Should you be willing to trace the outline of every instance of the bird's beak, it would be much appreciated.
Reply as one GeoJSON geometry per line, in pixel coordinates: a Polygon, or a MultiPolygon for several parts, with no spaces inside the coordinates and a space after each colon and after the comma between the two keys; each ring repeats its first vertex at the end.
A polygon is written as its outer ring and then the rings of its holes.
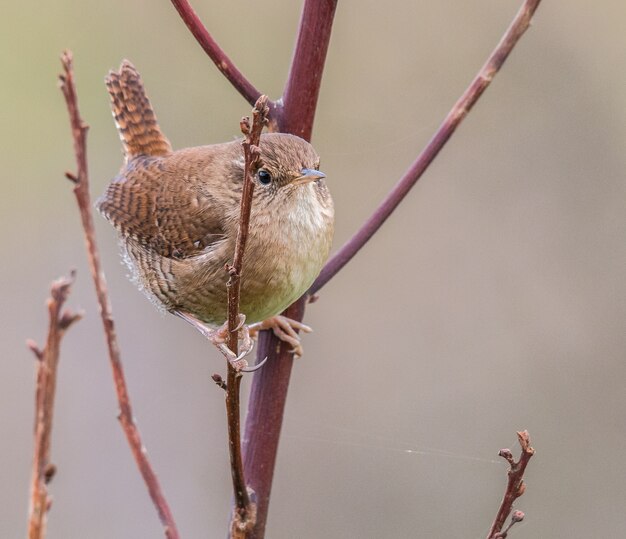
{"type": "Polygon", "coordinates": [[[303,185],[326,177],[325,174],[317,170],[304,168],[300,171],[301,175],[295,178],[292,182],[293,185],[303,185]]]}

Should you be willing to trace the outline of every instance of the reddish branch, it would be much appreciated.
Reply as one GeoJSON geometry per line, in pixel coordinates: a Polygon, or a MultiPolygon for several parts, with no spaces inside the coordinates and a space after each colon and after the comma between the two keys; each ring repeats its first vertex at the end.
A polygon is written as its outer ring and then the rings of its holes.
{"type": "Polygon", "coordinates": [[[520,521],[524,518],[524,514],[520,511],[514,511],[511,522],[505,530],[501,531],[508,516],[511,512],[515,500],[521,496],[525,491],[525,485],[523,478],[527,464],[535,452],[530,443],[530,437],[528,431],[517,432],[518,440],[522,450],[519,460],[515,461],[509,449],[502,449],[499,453],[500,456],[506,459],[510,466],[508,473],[507,487],[504,496],[497,514],[489,533],[486,539],[504,539],[507,535],[510,528],[516,523],[520,521]]]}
{"type": "MultiPolygon", "coordinates": [[[[255,373],[252,383],[246,419],[246,426],[244,440],[244,468],[248,484],[254,492],[257,505],[257,522],[250,539],[260,539],[264,538],[277,453],[293,361],[291,346],[278,340],[273,332],[261,331],[257,346],[257,363],[267,357],[267,362],[264,367],[255,373]]],[[[305,299],[300,299],[286,310],[284,314],[289,318],[301,321],[304,315],[305,299]]]]}
{"type": "Polygon", "coordinates": [[[34,436],[34,453],[30,491],[30,500],[28,526],[28,539],[43,539],[45,535],[47,514],[52,500],[48,495],[47,486],[56,471],[50,460],[50,449],[57,370],[61,341],[66,331],[71,325],[82,317],[82,313],[75,313],[69,310],[62,311],[75,276],[73,271],[69,277],[60,279],[52,283],[50,295],[47,301],[49,317],[49,325],[45,348],[40,349],[33,340],[26,341],[28,346],[36,356],[37,362],[34,436]]]}
{"type": "Polygon", "coordinates": [[[216,42],[201,21],[196,13],[187,0],[171,0],[174,6],[190,31],[203,49],[222,73],[238,92],[247,100],[250,105],[254,104],[261,94],[245,77],[238,69],[216,42]]]}
{"type": "MultiPolygon", "coordinates": [[[[290,346],[278,340],[272,332],[262,331],[257,346],[257,363],[267,358],[267,364],[254,375],[248,408],[244,441],[244,467],[248,484],[255,493],[257,506],[257,521],[250,538],[259,539],[264,538],[275,465],[293,359],[290,346]]],[[[305,0],[294,54],[281,106],[277,106],[270,120],[278,131],[296,134],[310,141],[312,132],[318,96],[337,2],[333,0],[305,0]]],[[[305,299],[301,298],[283,313],[291,319],[301,321],[304,315],[305,299]]]]}
{"type": "Polygon", "coordinates": [[[331,33],[333,19],[337,4],[337,0],[306,0],[302,12],[298,34],[290,69],[282,99],[282,107],[278,111],[278,125],[280,131],[294,134],[310,141],[312,134],[313,124],[321,83],[324,66],[331,33]]]}
{"type": "MultiPolygon", "coordinates": [[[[239,223],[234,255],[233,264],[227,268],[230,276],[227,284],[229,347],[236,357],[238,354],[238,329],[241,324],[239,311],[240,297],[240,287],[244,253],[247,240],[254,187],[253,176],[254,172],[260,165],[260,156],[258,147],[263,126],[267,124],[269,110],[267,96],[261,96],[257,101],[253,110],[252,126],[248,117],[243,118],[240,124],[244,139],[242,143],[244,154],[244,179],[242,191],[239,223]]],[[[226,386],[226,402],[229,438],[229,447],[235,504],[231,526],[231,537],[245,537],[255,524],[256,514],[256,505],[251,503],[245,480],[241,447],[240,416],[240,385],[242,373],[235,363],[227,361],[228,372],[226,386]]]]}
{"type": "Polygon", "coordinates": [[[340,271],[369,240],[396,208],[423,174],[428,167],[491,82],[504,63],[512,50],[529,26],[531,19],[541,0],[526,0],[496,47],[469,86],[452,108],[431,140],[397,184],[357,232],[328,262],[308,292],[313,294],[321,289],[334,275],[340,271]]]}
{"type": "MultiPolygon", "coordinates": [[[[249,404],[244,445],[244,463],[249,485],[256,492],[257,506],[257,522],[251,537],[258,539],[264,537],[268,506],[282,420],[292,365],[292,357],[288,348],[268,332],[262,332],[257,349],[257,358],[268,358],[268,364],[254,376],[249,404]]],[[[313,294],[331,279],[367,242],[395,209],[433,160],[489,84],[529,25],[541,0],[526,0],[498,45],[476,77],[452,109],[431,141],[392,191],[350,241],[328,262],[309,292],[313,294]]],[[[295,134],[310,140],[320,86],[337,0],[305,0],[296,46],[283,99],[275,103],[271,111],[272,129],[295,134]]],[[[186,2],[172,0],[190,29],[213,60],[220,67],[215,58],[223,54],[203,26],[205,44],[198,36],[200,22],[181,11],[180,4],[191,10],[186,2]]],[[[303,320],[306,298],[301,298],[286,310],[285,314],[292,319],[303,320]]],[[[231,71],[224,73],[237,89],[251,102],[250,95],[241,91],[241,85],[233,81],[231,71]]]]}
{"type": "Polygon", "coordinates": [[[90,200],[86,148],[86,136],[88,128],[80,116],[73,74],[72,53],[67,50],[61,58],[64,71],[60,76],[60,87],[65,98],[68,110],[74,143],[74,148],[77,166],[77,173],[65,173],[74,184],[74,190],[84,231],[88,260],[96,291],[110,359],[120,412],[118,417],[127,439],[137,465],[145,482],[151,498],[156,508],[167,538],[172,539],[179,538],[172,514],[163,494],[157,478],[148,459],[146,450],[141,440],[139,431],[134,421],[130,400],[125,379],[105,280],[96,243],[92,214],[92,204],[90,200]]]}

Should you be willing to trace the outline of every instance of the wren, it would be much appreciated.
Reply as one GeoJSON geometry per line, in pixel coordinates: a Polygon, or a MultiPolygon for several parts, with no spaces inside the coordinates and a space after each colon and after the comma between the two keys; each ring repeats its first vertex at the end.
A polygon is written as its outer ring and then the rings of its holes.
{"type": "MultiPolygon", "coordinates": [[[[125,162],[120,172],[110,183],[96,207],[118,231],[124,258],[136,283],[154,303],[194,324],[221,325],[227,317],[226,264],[232,263],[239,220],[244,161],[240,140],[217,144],[174,150],[160,128],[138,72],[126,59],[118,72],[111,71],[105,81],[111,98],[113,114],[123,147],[125,162]]],[[[307,326],[276,316],[308,290],[319,273],[329,253],[334,229],[334,211],[332,199],[319,166],[319,156],[310,144],[297,136],[279,133],[266,133],[261,136],[259,148],[262,166],[254,174],[255,186],[241,282],[240,311],[253,329],[273,328],[277,335],[292,344],[296,355],[302,354],[295,328],[307,330],[307,326]]]]}

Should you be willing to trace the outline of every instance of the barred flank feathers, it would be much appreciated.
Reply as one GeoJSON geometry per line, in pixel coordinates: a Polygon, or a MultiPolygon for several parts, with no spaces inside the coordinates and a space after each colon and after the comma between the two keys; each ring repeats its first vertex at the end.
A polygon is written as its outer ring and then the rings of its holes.
{"type": "Polygon", "coordinates": [[[135,68],[128,60],[123,60],[119,72],[110,71],[105,80],[111,99],[113,116],[122,142],[127,163],[131,158],[139,155],[162,156],[171,153],[172,149],[170,143],[160,130],[156,117],[146,94],[139,74],[135,68]]]}

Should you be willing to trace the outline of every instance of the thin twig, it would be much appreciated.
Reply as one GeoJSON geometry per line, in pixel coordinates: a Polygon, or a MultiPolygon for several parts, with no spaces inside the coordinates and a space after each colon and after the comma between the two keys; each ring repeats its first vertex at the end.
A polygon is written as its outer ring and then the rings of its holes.
{"type": "Polygon", "coordinates": [[[510,522],[506,528],[500,532],[497,532],[493,537],[493,539],[506,539],[511,528],[516,524],[520,522],[525,518],[525,514],[521,511],[517,510],[513,511],[510,522]]]}
{"type": "MultiPolygon", "coordinates": [[[[263,127],[267,124],[269,111],[267,96],[261,96],[257,101],[253,110],[252,125],[248,116],[242,119],[240,125],[244,137],[242,144],[244,155],[244,174],[238,230],[233,261],[232,265],[227,268],[230,277],[227,284],[228,300],[228,314],[229,347],[236,357],[238,353],[238,328],[241,324],[239,311],[241,278],[245,248],[247,240],[254,187],[253,176],[254,172],[261,165],[259,149],[260,138],[263,127]]],[[[226,401],[231,467],[235,504],[231,526],[231,537],[247,537],[248,532],[254,527],[256,516],[256,506],[251,502],[244,476],[243,461],[241,447],[240,408],[240,385],[242,373],[236,362],[227,361],[226,401]]]]}
{"type": "Polygon", "coordinates": [[[216,385],[225,391],[227,390],[227,385],[220,374],[215,373],[212,375],[212,379],[216,385]]]}
{"type": "Polygon", "coordinates": [[[260,165],[260,155],[258,147],[262,130],[267,123],[267,117],[269,112],[267,96],[260,96],[254,107],[252,125],[248,117],[244,117],[240,123],[241,130],[244,135],[242,146],[244,153],[244,175],[240,209],[240,216],[233,260],[233,264],[227,268],[230,278],[227,285],[228,293],[228,313],[229,347],[237,356],[238,338],[236,328],[240,325],[239,312],[240,288],[240,279],[242,270],[244,254],[248,235],[254,185],[253,176],[254,172],[260,165]]]}
{"type": "Polygon", "coordinates": [[[517,432],[518,440],[522,450],[519,460],[515,461],[509,449],[503,449],[499,452],[499,456],[503,457],[510,465],[506,490],[502,501],[489,533],[486,539],[501,539],[505,538],[509,530],[515,523],[520,521],[524,518],[524,514],[520,511],[515,512],[510,524],[504,532],[501,531],[508,516],[511,512],[514,501],[525,492],[525,485],[523,478],[527,464],[536,451],[531,447],[529,433],[526,431],[517,432]]]}
{"type": "Polygon", "coordinates": [[[396,208],[420,178],[496,75],[518,41],[530,25],[531,19],[541,0],[526,0],[495,49],[469,86],[452,108],[431,140],[397,184],[374,212],[354,235],[327,263],[308,292],[312,294],[318,291],[351,260],[354,255],[365,245],[396,208]]]}
{"type": "Polygon", "coordinates": [[[192,34],[203,49],[226,78],[230,81],[233,86],[247,101],[251,106],[255,103],[261,94],[246,78],[238,69],[213,38],[201,21],[192,7],[187,0],[171,0],[174,6],[192,34]]]}
{"type": "Polygon", "coordinates": [[[61,341],[66,331],[71,325],[82,317],[82,313],[76,313],[69,310],[62,311],[75,277],[75,271],[68,276],[53,282],[47,304],[49,316],[49,324],[46,344],[42,351],[33,340],[27,341],[27,345],[35,355],[37,362],[34,438],[34,452],[30,493],[30,500],[28,526],[28,539],[44,539],[45,535],[47,514],[52,500],[48,497],[47,485],[56,471],[50,460],[50,448],[57,370],[61,341]]]}
{"type": "Polygon", "coordinates": [[[118,417],[127,439],[137,465],[147,487],[150,496],[156,508],[167,539],[178,539],[179,535],[171,512],[149,460],[133,417],[130,399],[125,380],[104,274],[101,268],[100,256],[96,243],[89,189],[86,147],[86,136],[88,128],[80,116],[73,74],[72,53],[66,50],[61,58],[64,71],[60,76],[60,87],[65,98],[70,118],[77,166],[77,174],[67,173],[67,177],[75,184],[74,189],[84,231],[88,260],[96,291],[110,359],[120,412],[118,417]]]}

